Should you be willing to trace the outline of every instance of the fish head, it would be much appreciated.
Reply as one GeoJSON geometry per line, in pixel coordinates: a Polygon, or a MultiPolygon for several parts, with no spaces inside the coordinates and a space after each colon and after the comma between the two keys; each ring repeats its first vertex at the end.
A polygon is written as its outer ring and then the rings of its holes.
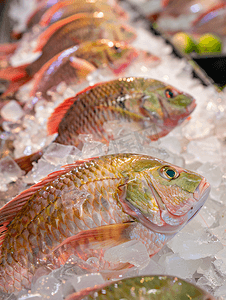
{"type": "Polygon", "coordinates": [[[137,155],[130,164],[130,177],[127,183],[125,197],[122,203],[124,210],[130,215],[135,218],[145,226],[155,232],[169,234],[174,234],[180,230],[189,221],[193,218],[204,204],[210,191],[210,185],[203,176],[193,172],[151,157],[137,155]]]}
{"type": "Polygon", "coordinates": [[[186,93],[180,91],[173,86],[167,85],[161,82],[155,81],[156,88],[151,87],[147,87],[145,92],[141,98],[140,105],[140,111],[145,117],[150,117],[151,121],[163,128],[172,129],[183,122],[188,116],[192,113],[196,106],[195,99],[190,95],[186,93]]]}
{"type": "Polygon", "coordinates": [[[115,42],[108,40],[102,40],[101,51],[106,58],[106,61],[108,66],[115,75],[119,74],[123,72],[138,56],[138,51],[133,47],[123,42],[113,41],[115,42]]]}

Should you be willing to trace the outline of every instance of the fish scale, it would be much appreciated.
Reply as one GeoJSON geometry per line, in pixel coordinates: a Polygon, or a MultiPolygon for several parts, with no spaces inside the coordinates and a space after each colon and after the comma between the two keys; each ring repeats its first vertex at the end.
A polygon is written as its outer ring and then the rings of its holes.
{"type": "MultiPolygon", "coordinates": [[[[29,288],[32,279],[38,268],[48,265],[53,269],[59,266],[72,255],[76,255],[85,261],[90,257],[97,257],[101,262],[101,267],[117,268],[122,265],[104,261],[104,249],[134,239],[145,244],[149,255],[154,255],[196,212],[196,202],[198,210],[204,202],[208,193],[203,191],[208,191],[208,185],[203,177],[172,165],[171,173],[180,174],[183,180],[175,181],[184,185],[178,187],[180,198],[179,208],[195,195],[199,195],[201,199],[194,199],[190,213],[187,205],[185,213],[189,214],[187,218],[182,219],[179,227],[174,227],[162,221],[158,224],[158,219],[154,225],[147,212],[152,210],[156,211],[156,204],[160,200],[154,196],[157,192],[160,198],[161,186],[157,186],[154,194],[149,186],[154,178],[170,191],[176,183],[169,183],[161,173],[167,163],[149,156],[133,154],[116,154],[93,159],[88,159],[84,162],[78,162],[74,164],[65,166],[62,170],[49,174],[47,178],[22,193],[5,205],[0,211],[0,240],[2,241],[0,263],[0,290],[9,293],[25,288],[29,288]],[[137,198],[141,192],[145,193],[145,197],[137,198]],[[200,185],[203,189],[198,193],[196,192],[200,185]],[[183,190],[184,186],[188,189],[189,193],[183,190]],[[149,194],[150,202],[146,199],[149,194]],[[158,228],[159,232],[151,229],[158,228]],[[140,206],[139,201],[144,204],[140,206]],[[16,205],[20,207],[19,212],[16,205]],[[160,232],[163,226],[163,233],[160,232]]],[[[170,218],[174,220],[178,216],[170,215],[166,221],[170,218]]],[[[176,202],[179,199],[175,195],[176,202]]]]}
{"type": "MultiPolygon", "coordinates": [[[[117,186],[123,179],[117,178],[117,172],[114,179],[102,180],[109,177],[108,167],[110,170],[110,165],[102,166],[102,171],[99,178],[95,178],[95,166],[92,166],[92,172],[87,167],[80,170],[76,169],[71,172],[52,182],[48,187],[52,194],[56,194],[58,189],[58,196],[54,196],[54,201],[50,201],[49,193],[45,198],[46,188],[35,193],[27,204],[10,225],[9,230],[17,230],[17,236],[12,239],[9,233],[2,246],[2,257],[1,268],[4,264],[5,272],[8,269],[7,266],[17,264],[17,261],[24,262],[24,268],[26,268],[28,262],[22,260],[19,254],[14,261],[13,255],[9,261],[8,256],[8,248],[15,252],[19,248],[24,247],[28,253],[37,247],[36,241],[29,236],[37,237],[38,227],[43,234],[42,239],[46,242],[39,244],[39,252],[37,256],[33,251],[33,257],[34,261],[42,260],[44,256],[48,254],[57,244],[69,236],[73,235],[82,230],[86,230],[96,226],[92,218],[93,211],[87,210],[87,202],[93,209],[93,200],[98,201],[97,212],[102,218],[101,224],[109,224],[110,219],[112,223],[127,221],[131,219],[122,212],[122,208],[118,206],[117,201],[113,196],[105,200],[111,210],[119,212],[109,217],[109,212],[102,206],[102,200],[106,194],[106,189],[109,197],[109,193],[113,195],[117,186]],[[80,201],[80,197],[75,199],[67,197],[67,188],[70,190],[72,187],[76,196],[77,191],[86,193],[90,196],[85,199],[81,207],[73,211],[74,215],[73,221],[76,226],[69,229],[66,221],[76,201],[80,201]],[[59,231],[59,238],[54,240],[52,231],[47,230],[49,225],[55,230],[59,231]],[[35,218],[31,219],[30,212],[30,207],[34,202],[34,210],[36,214],[35,218]],[[48,216],[53,219],[57,218],[58,222],[48,222],[48,216]],[[113,180],[114,184],[108,184],[106,180],[113,180]],[[51,239],[51,245],[47,243],[47,239],[51,239]],[[77,182],[73,181],[74,176],[78,178],[77,182]],[[92,194],[93,189],[98,196],[92,194]],[[65,183],[65,176],[69,182],[65,183]],[[92,181],[94,176],[96,181],[92,181]],[[93,185],[90,190],[89,185],[93,185]],[[74,229],[71,233],[70,230],[74,229]]],[[[34,262],[30,262],[29,269],[32,269],[32,275],[36,267],[34,262]]],[[[20,254],[24,256],[25,252],[20,254]]],[[[31,275],[27,274],[28,278],[31,275]]]]}
{"type": "Polygon", "coordinates": [[[79,133],[95,133],[98,137],[103,137],[107,140],[110,139],[109,134],[104,130],[103,125],[105,122],[113,120],[130,121],[137,121],[140,128],[140,130],[145,128],[144,119],[139,113],[139,109],[137,109],[139,99],[142,98],[143,93],[153,85],[157,88],[165,86],[161,83],[151,79],[133,78],[135,79],[130,81],[124,80],[118,80],[108,83],[100,85],[84,93],[79,94],[75,99],[74,104],[70,107],[59,125],[58,132],[58,136],[55,141],[58,143],[65,144],[78,145],[79,143],[78,137],[79,133]],[[124,103],[125,109],[121,108],[123,101],[124,103]],[[120,102],[116,100],[120,97],[120,102]],[[134,114],[131,108],[135,111],[134,114]],[[125,104],[127,100],[128,105],[125,104]],[[98,133],[101,132],[102,136],[98,133]]]}
{"type": "MultiPolygon", "coordinates": [[[[94,41],[98,39],[106,38],[119,41],[125,40],[129,41],[126,36],[126,30],[123,32],[120,31],[123,29],[123,25],[104,16],[99,18],[95,17],[91,14],[84,14],[84,16],[63,26],[50,36],[46,43],[42,49],[42,55],[35,61],[29,65],[26,69],[27,73],[32,76],[49,60],[54,56],[64,50],[77,44],[79,44],[85,41],[94,41]],[[117,30],[118,27],[118,32],[121,32],[120,36],[115,36],[113,32],[117,30]]],[[[130,37],[135,39],[135,35],[130,37]]]]}

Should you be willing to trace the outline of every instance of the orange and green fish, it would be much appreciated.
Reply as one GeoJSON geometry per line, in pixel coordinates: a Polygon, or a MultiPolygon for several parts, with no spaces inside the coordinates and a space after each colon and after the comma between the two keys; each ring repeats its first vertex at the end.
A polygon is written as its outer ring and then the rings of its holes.
{"type": "MultiPolygon", "coordinates": [[[[108,122],[115,121],[119,121],[129,127],[131,131],[148,130],[148,136],[151,140],[155,140],[166,135],[188,117],[196,107],[195,100],[192,96],[182,92],[171,86],[160,81],[149,78],[130,77],[126,77],[107,82],[99,83],[84,90],[79,93],[74,97],[67,99],[55,109],[48,121],[48,134],[59,133],[55,142],[66,145],[73,145],[78,147],[81,143],[79,139],[79,134],[92,134],[94,139],[107,144],[114,138],[110,132],[106,130],[104,126],[108,122]]],[[[27,172],[32,169],[32,161],[36,161],[43,153],[41,149],[39,152],[15,160],[20,167],[27,172]]]]}
{"type": "Polygon", "coordinates": [[[133,41],[136,37],[135,31],[129,26],[117,22],[117,20],[110,17],[101,12],[100,13],[88,14],[77,14],[57,22],[48,27],[38,38],[37,45],[35,52],[40,51],[42,52],[40,57],[30,64],[17,67],[17,68],[10,67],[0,70],[0,78],[10,80],[11,84],[3,96],[5,96],[18,90],[18,86],[20,86],[27,82],[39,71],[41,67],[53,57],[62,51],[66,49],[86,41],[94,41],[98,39],[106,39],[129,42],[133,41]]]}
{"type": "Polygon", "coordinates": [[[76,84],[79,80],[83,78],[85,79],[88,73],[94,71],[95,69],[108,66],[115,75],[122,73],[127,67],[131,65],[134,60],[143,60],[146,66],[156,66],[161,62],[160,58],[146,51],[138,50],[131,46],[123,42],[119,42],[103,39],[90,42],[86,42],[68,49],[55,56],[45,64],[35,76],[35,80],[33,89],[30,95],[35,96],[37,92],[44,98],[48,99],[47,91],[55,87],[63,81],[67,84],[76,84]],[[85,64],[83,60],[89,62],[90,64],[85,64]]]}
{"type": "Polygon", "coordinates": [[[43,15],[39,22],[40,27],[41,26],[47,26],[65,18],[78,13],[93,13],[97,11],[106,13],[110,13],[110,12],[114,15],[120,18],[125,19],[128,17],[126,13],[116,2],[111,5],[106,1],[102,1],[98,0],[95,1],[91,0],[85,0],[81,2],[77,0],[66,0],[64,1],[60,1],[58,2],[54,5],[49,8],[43,15]]]}
{"type": "MultiPolygon", "coordinates": [[[[98,158],[91,158],[65,166],[59,171],[49,174],[46,178],[22,193],[2,207],[0,211],[0,290],[5,293],[15,293],[23,288],[29,289],[33,278],[38,268],[47,264],[52,269],[59,267],[60,262],[72,254],[76,255],[85,260],[91,257],[98,257],[108,248],[130,240],[139,241],[144,244],[149,255],[152,256],[160,250],[200,209],[204,203],[210,191],[210,185],[203,176],[170,164],[162,160],[145,155],[127,153],[103,156],[98,158]],[[68,250],[61,253],[60,249],[67,245],[68,250]]],[[[117,269],[117,264],[105,263],[99,268],[117,269]]],[[[132,265],[119,263],[118,268],[122,269],[132,265]]]]}
{"type": "Polygon", "coordinates": [[[177,277],[161,275],[155,275],[151,276],[144,276],[136,277],[125,279],[119,281],[109,282],[105,284],[99,285],[82,290],[71,295],[66,298],[66,300],[80,300],[84,299],[89,300],[93,299],[104,300],[112,299],[117,300],[123,299],[124,300],[138,299],[147,300],[183,300],[216,300],[214,297],[199,287],[184,280],[177,277]]]}

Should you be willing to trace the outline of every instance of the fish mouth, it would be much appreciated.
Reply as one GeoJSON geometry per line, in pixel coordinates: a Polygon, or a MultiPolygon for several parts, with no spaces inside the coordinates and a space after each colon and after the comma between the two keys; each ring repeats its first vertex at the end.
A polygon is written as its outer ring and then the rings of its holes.
{"type": "Polygon", "coordinates": [[[194,208],[187,214],[189,214],[188,218],[188,222],[198,213],[204,204],[207,199],[211,189],[210,185],[206,180],[204,177],[194,192],[193,196],[196,201],[198,202],[194,208]]]}
{"type": "MultiPolygon", "coordinates": [[[[186,109],[188,113],[189,114],[194,111],[194,110],[196,107],[197,106],[196,101],[193,97],[192,99],[192,102],[191,103],[186,109]]],[[[184,94],[188,97],[190,95],[186,94],[184,94]]]]}

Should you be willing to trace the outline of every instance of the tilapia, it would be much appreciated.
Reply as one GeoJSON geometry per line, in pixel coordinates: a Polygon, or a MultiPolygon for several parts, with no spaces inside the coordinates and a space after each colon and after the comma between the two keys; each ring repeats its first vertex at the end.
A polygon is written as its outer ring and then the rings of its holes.
{"type": "MultiPolygon", "coordinates": [[[[0,210],[0,237],[1,247],[0,270],[0,288],[3,292],[8,293],[20,291],[23,287],[29,289],[33,277],[38,268],[47,264],[54,270],[54,263],[61,260],[55,253],[58,248],[64,245],[73,245],[68,251],[83,258],[82,250],[90,249],[90,256],[98,258],[101,253],[95,250],[100,249],[102,254],[108,248],[130,240],[136,240],[142,242],[145,246],[149,255],[152,256],[160,250],[201,208],[209,194],[210,186],[205,178],[195,173],[170,164],[159,159],[144,155],[134,154],[115,154],[78,162],[66,166],[61,170],[50,174],[44,179],[9,202],[0,210]],[[92,244],[96,248],[92,252],[92,244]]],[[[107,269],[112,267],[107,263],[107,269]]],[[[86,259],[89,257],[86,251],[86,259]]],[[[118,267],[114,263],[114,269],[118,267]]],[[[106,265],[102,264],[104,270],[106,265]]],[[[64,252],[64,256],[68,254],[64,252]]]]}
{"type": "Polygon", "coordinates": [[[156,66],[161,62],[160,58],[146,51],[138,50],[131,46],[122,42],[117,42],[104,39],[95,41],[83,43],[77,46],[72,47],[62,52],[54,57],[41,68],[39,72],[35,76],[34,87],[30,95],[35,96],[38,92],[43,98],[47,99],[52,98],[46,94],[47,91],[55,87],[63,81],[67,84],[75,84],[79,79],[83,78],[87,75],[85,71],[87,69],[83,61],[78,60],[78,58],[88,62],[94,67],[87,67],[89,72],[99,68],[108,66],[112,70],[115,75],[122,73],[127,67],[131,65],[134,60],[142,60],[145,62],[145,66],[156,66]]]}
{"type": "Polygon", "coordinates": [[[135,39],[136,35],[134,30],[127,25],[122,24],[102,13],[92,14],[77,14],[57,22],[53,24],[39,36],[37,46],[35,51],[41,51],[41,56],[31,64],[18,67],[14,69],[11,67],[1,70],[0,71],[0,78],[11,80],[13,82],[3,96],[15,92],[18,88],[18,79],[20,85],[29,80],[38,72],[43,65],[53,57],[62,51],[68,48],[79,44],[86,41],[93,41],[104,38],[119,41],[131,42],[135,39]]]}
{"type": "Polygon", "coordinates": [[[83,1],[82,4],[77,0],[64,0],[66,1],[61,1],[57,3],[47,10],[40,20],[39,23],[40,26],[47,26],[72,15],[74,14],[81,13],[93,13],[97,11],[99,12],[110,13],[110,12],[114,15],[120,18],[125,19],[127,18],[127,14],[123,10],[116,2],[112,5],[111,5],[106,2],[105,2],[98,0],[94,1],[90,0],[83,1]]]}
{"type": "Polygon", "coordinates": [[[79,300],[84,299],[89,300],[93,299],[104,300],[112,299],[117,300],[121,299],[128,300],[132,299],[153,300],[167,299],[168,300],[216,300],[214,297],[199,287],[192,284],[191,283],[177,277],[163,275],[159,276],[154,275],[150,276],[137,277],[125,279],[118,281],[111,282],[101,285],[95,285],[95,287],[90,287],[75,293],[67,297],[66,300],[79,300]]]}
{"type": "Polygon", "coordinates": [[[162,5],[164,8],[162,13],[166,15],[179,16],[183,14],[195,14],[197,15],[204,12],[208,9],[213,6],[217,3],[219,4],[223,0],[188,0],[184,1],[180,0],[162,0],[162,5]]]}
{"type": "MultiPolygon", "coordinates": [[[[89,87],[79,93],[74,97],[67,99],[57,107],[49,119],[47,125],[49,134],[59,133],[54,142],[67,145],[81,146],[79,134],[92,134],[93,139],[108,144],[110,140],[115,138],[112,132],[105,130],[106,122],[117,121],[130,128],[131,131],[138,131],[146,130],[147,139],[156,140],[166,135],[177,126],[183,122],[192,112],[196,106],[195,99],[191,96],[178,90],[171,86],[160,81],[148,78],[130,77],[123,77],[112,81],[100,83],[89,87]]],[[[32,162],[38,160],[44,152],[41,150],[36,153],[15,160],[22,170],[28,171],[32,169],[32,162]]]]}

